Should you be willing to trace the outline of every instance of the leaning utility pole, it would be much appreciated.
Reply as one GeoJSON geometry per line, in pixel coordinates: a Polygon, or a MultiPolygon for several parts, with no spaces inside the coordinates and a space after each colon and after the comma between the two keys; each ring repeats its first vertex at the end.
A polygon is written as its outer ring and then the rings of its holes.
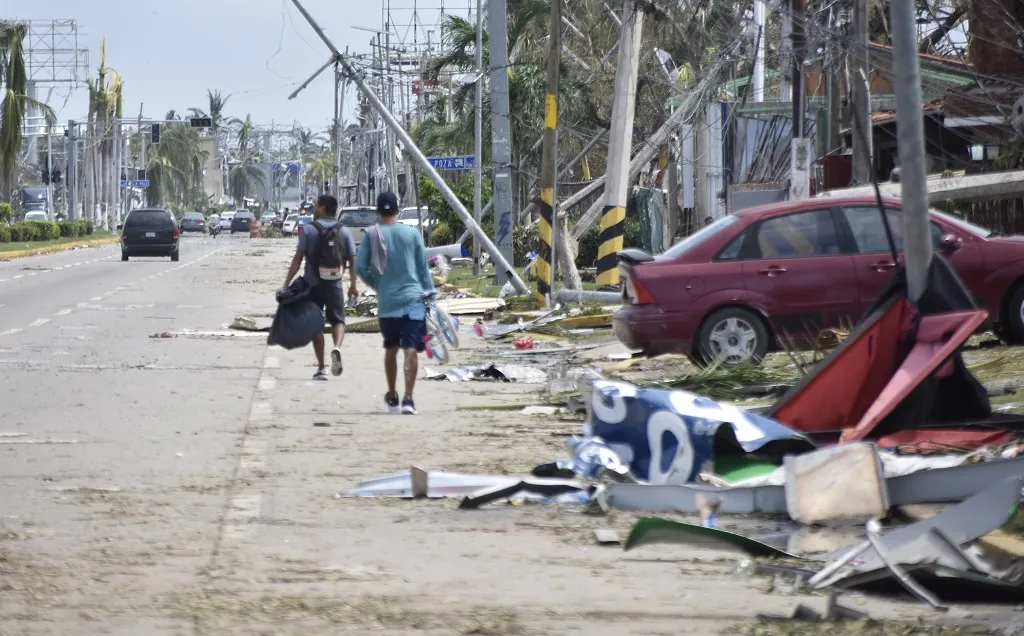
{"type": "MultiPolygon", "coordinates": [[[[476,0],[475,65],[476,78],[475,87],[474,134],[474,153],[475,157],[474,178],[473,212],[476,223],[480,224],[482,217],[482,134],[483,84],[484,80],[483,69],[483,23],[482,0],[476,0]]],[[[473,275],[479,275],[481,250],[478,240],[473,243],[473,275]]]]}
{"type": "Polygon", "coordinates": [[[556,168],[558,99],[561,38],[561,0],[552,0],[550,14],[544,119],[544,133],[542,151],[540,200],[538,204],[540,210],[539,233],[540,241],[539,252],[534,264],[534,271],[538,277],[537,290],[538,301],[548,304],[551,302],[551,287],[553,283],[553,239],[556,168]]]}
{"type": "Polygon", "coordinates": [[[905,243],[907,290],[909,299],[916,303],[924,293],[932,254],[927,197],[924,126],[921,111],[921,83],[917,42],[915,4],[908,1],[890,3],[890,18],[893,38],[893,58],[895,71],[897,134],[905,243]]]}
{"type": "MultiPolygon", "coordinates": [[[[509,95],[507,25],[507,9],[506,0],[490,0],[488,10],[489,40],[489,63],[491,106],[492,152],[492,195],[491,200],[494,210],[494,242],[508,261],[515,266],[513,243],[512,158],[509,95]]],[[[506,282],[500,273],[495,279],[495,284],[502,285],[506,282]]],[[[478,222],[484,214],[482,210],[478,222]]]]}
{"type": "Polygon", "coordinates": [[[623,0],[622,28],[614,86],[609,139],[605,202],[601,216],[596,280],[598,288],[615,288],[620,284],[616,255],[623,247],[624,225],[628,200],[629,170],[635,107],[635,97],[638,75],[642,34],[643,12],[637,10],[635,0],[623,0]]]}
{"type": "Polygon", "coordinates": [[[851,92],[852,92],[851,125],[853,145],[853,178],[855,182],[862,185],[871,183],[873,150],[872,146],[873,128],[871,118],[871,103],[869,79],[870,70],[869,63],[869,9],[867,0],[854,0],[853,16],[851,92]]]}
{"type": "Polygon", "coordinates": [[[366,83],[362,76],[352,65],[348,58],[336,48],[299,0],[291,0],[331,52],[331,58],[296,90],[289,98],[293,98],[336,61],[341,63],[344,71],[376,112],[381,116],[387,126],[405,146],[412,157],[435,186],[463,223],[473,231],[474,238],[491,257],[499,271],[504,272],[516,290],[522,294],[529,293],[529,289],[512,267],[475,221],[470,213],[428,160],[407,132],[386,107],[382,101],[366,83]]]}

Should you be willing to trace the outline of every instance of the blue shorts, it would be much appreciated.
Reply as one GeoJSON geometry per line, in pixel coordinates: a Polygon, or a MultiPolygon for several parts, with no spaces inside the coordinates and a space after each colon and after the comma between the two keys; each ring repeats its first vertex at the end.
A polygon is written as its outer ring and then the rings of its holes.
{"type": "Polygon", "coordinates": [[[412,349],[422,353],[425,349],[424,337],[426,333],[426,324],[424,319],[415,320],[407,316],[388,318],[379,318],[379,325],[383,340],[384,349],[393,349],[397,348],[412,349]]]}

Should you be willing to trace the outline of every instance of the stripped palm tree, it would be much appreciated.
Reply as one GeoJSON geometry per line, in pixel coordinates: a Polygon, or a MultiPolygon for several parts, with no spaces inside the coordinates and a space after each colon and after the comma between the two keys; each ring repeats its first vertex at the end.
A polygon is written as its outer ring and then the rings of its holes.
{"type": "Polygon", "coordinates": [[[23,42],[28,30],[24,23],[0,22],[0,77],[4,84],[4,92],[0,108],[0,199],[10,202],[13,177],[22,150],[23,130],[27,109],[31,107],[41,112],[45,118],[48,128],[56,122],[55,113],[50,107],[28,96],[28,80],[23,50],[23,42]]]}
{"type": "Polygon", "coordinates": [[[181,206],[194,205],[202,197],[202,166],[208,153],[202,149],[199,131],[186,124],[174,122],[166,124],[161,135],[161,142],[147,159],[147,175],[150,181],[150,187],[146,189],[147,202],[152,205],[173,203],[181,206]]]}

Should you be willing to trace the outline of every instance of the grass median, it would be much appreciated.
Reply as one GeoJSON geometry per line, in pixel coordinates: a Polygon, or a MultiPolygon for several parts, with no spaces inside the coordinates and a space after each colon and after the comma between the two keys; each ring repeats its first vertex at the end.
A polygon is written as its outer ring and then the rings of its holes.
{"type": "Polygon", "coordinates": [[[118,239],[118,235],[110,232],[97,230],[91,235],[76,237],[64,237],[51,241],[40,241],[0,243],[0,260],[6,260],[66,250],[81,246],[94,246],[115,243],[118,239]]]}

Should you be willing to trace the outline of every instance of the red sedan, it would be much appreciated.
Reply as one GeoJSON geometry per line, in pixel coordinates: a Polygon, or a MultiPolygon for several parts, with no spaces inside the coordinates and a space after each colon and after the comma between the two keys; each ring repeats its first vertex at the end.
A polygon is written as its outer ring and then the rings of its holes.
{"type": "MultiPolygon", "coordinates": [[[[614,315],[615,334],[627,346],[652,354],[671,352],[684,353],[703,363],[718,359],[730,367],[761,359],[769,350],[778,349],[781,334],[804,344],[821,329],[854,324],[876,298],[895,270],[881,217],[873,196],[792,201],[740,210],[704,228],[654,258],[636,249],[619,252],[624,304],[614,315]]],[[[1024,237],[1005,237],[952,216],[931,211],[932,245],[951,263],[977,302],[988,310],[997,333],[1010,343],[1024,343],[1024,237]]],[[[883,200],[897,250],[902,254],[902,216],[899,199],[883,200]]]]}

